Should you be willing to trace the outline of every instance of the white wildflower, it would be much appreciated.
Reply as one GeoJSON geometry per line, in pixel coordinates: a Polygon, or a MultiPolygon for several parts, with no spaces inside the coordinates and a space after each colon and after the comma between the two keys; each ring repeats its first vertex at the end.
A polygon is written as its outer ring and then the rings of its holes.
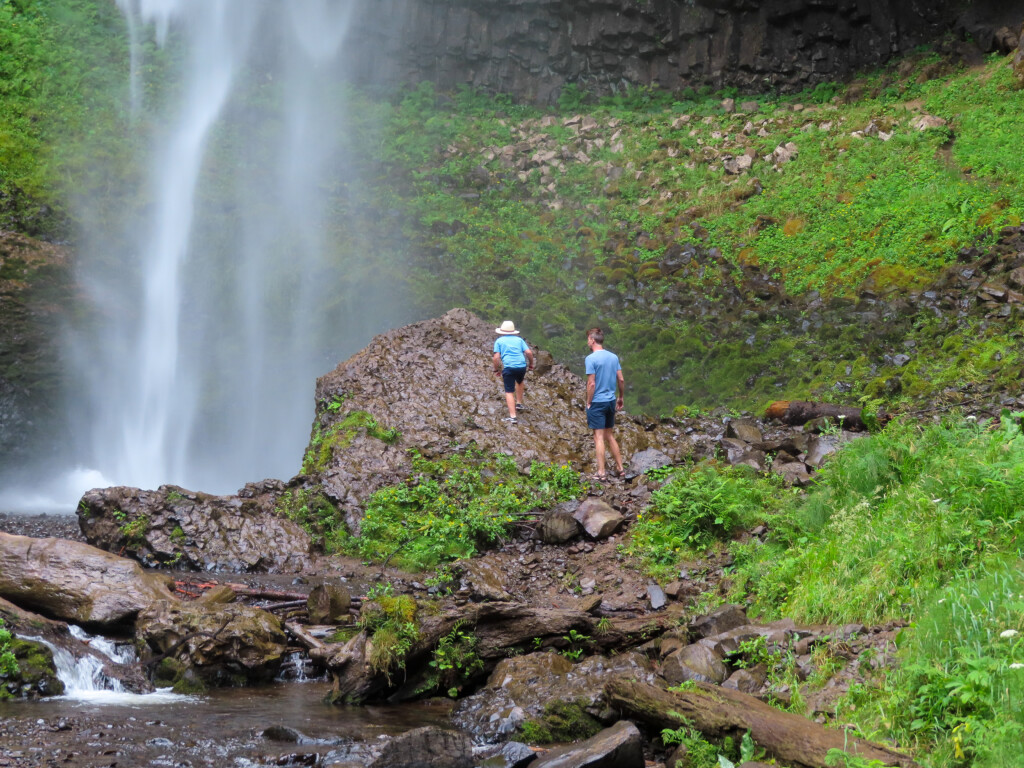
{"type": "Polygon", "coordinates": [[[1013,663],[1009,665],[1009,669],[1024,669],[1024,663],[1018,663],[1020,662],[1016,663],[1013,663]]]}
{"type": "Polygon", "coordinates": [[[1000,635],[1001,638],[1011,638],[1016,636],[1019,634],[1017,630],[1012,629],[1008,629],[1001,632],[1000,635]]]}

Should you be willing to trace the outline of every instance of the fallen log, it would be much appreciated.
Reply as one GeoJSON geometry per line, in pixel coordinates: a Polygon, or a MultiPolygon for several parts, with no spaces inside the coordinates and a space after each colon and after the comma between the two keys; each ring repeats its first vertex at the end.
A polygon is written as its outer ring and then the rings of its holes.
{"type": "Polygon", "coordinates": [[[775,401],[769,405],[765,413],[765,418],[776,419],[788,425],[802,425],[812,420],[821,418],[828,419],[845,429],[853,431],[867,431],[867,426],[863,419],[862,409],[831,404],[802,401],[775,401]]]}
{"type": "Polygon", "coordinates": [[[623,678],[616,678],[605,687],[608,705],[630,719],[638,720],[656,729],[675,728],[688,724],[710,738],[718,740],[728,736],[738,741],[748,729],[754,743],[782,763],[803,768],[826,768],[826,756],[831,749],[838,749],[869,761],[878,760],[883,766],[918,767],[912,759],[885,746],[855,736],[848,732],[829,729],[801,716],[774,708],[752,696],[733,690],[698,682],[693,690],[671,691],[623,678]]]}
{"type": "Polygon", "coordinates": [[[236,593],[236,595],[255,598],[273,600],[305,601],[309,595],[302,593],[249,587],[245,585],[233,583],[226,584],[236,593]]]}
{"type": "Polygon", "coordinates": [[[285,622],[285,628],[290,633],[301,643],[308,649],[312,650],[325,647],[325,643],[312,635],[296,622],[285,622]]]}

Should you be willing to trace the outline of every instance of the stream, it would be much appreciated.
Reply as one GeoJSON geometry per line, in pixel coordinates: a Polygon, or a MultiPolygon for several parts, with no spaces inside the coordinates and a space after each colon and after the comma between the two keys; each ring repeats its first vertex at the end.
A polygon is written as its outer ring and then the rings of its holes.
{"type": "MultiPolygon", "coordinates": [[[[0,700],[0,768],[31,766],[162,766],[184,768],[203,766],[338,765],[366,756],[376,739],[426,725],[450,726],[447,705],[421,703],[387,707],[342,707],[322,703],[330,685],[321,678],[309,680],[301,658],[288,658],[282,668],[283,680],[260,687],[217,689],[202,695],[185,696],[163,691],[147,694],[128,693],[102,674],[101,665],[89,656],[77,659],[59,648],[53,653],[58,673],[67,690],[63,696],[34,700],[0,700]]],[[[0,530],[22,535],[74,537],[74,515],[22,515],[0,512],[0,530]]],[[[91,636],[72,625],[71,634],[117,663],[134,662],[134,652],[129,645],[91,636]]]]}

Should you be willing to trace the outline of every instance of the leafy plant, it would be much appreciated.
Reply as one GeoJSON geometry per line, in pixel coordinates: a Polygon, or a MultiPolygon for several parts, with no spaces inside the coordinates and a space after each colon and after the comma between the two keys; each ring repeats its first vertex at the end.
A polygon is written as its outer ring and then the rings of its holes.
{"type": "Polygon", "coordinates": [[[359,626],[369,637],[371,648],[368,657],[369,664],[374,671],[382,673],[391,685],[394,673],[405,669],[405,657],[419,637],[419,628],[416,621],[417,609],[416,601],[408,595],[394,595],[391,584],[369,591],[360,612],[359,626]]]}
{"type": "Polygon", "coordinates": [[[428,679],[427,688],[444,688],[452,699],[457,697],[465,683],[483,670],[484,664],[477,651],[479,638],[470,631],[466,631],[464,622],[459,621],[452,630],[439,641],[429,665],[433,672],[428,679]]]}
{"type": "Polygon", "coordinates": [[[11,649],[11,645],[12,637],[9,631],[5,628],[3,620],[0,618],[0,676],[7,677],[17,675],[19,671],[18,663],[11,649]]]}

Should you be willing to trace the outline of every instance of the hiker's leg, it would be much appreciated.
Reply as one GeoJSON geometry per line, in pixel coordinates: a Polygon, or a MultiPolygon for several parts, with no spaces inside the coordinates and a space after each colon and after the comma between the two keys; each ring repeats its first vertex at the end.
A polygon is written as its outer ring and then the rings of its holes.
{"type": "Polygon", "coordinates": [[[502,379],[506,402],[510,418],[516,418],[516,398],[515,393],[517,385],[516,375],[518,370],[514,369],[504,368],[502,372],[502,379]]]}
{"type": "Polygon", "coordinates": [[[515,403],[516,403],[515,396],[514,392],[506,392],[505,395],[507,405],[509,413],[509,416],[515,418],[516,414],[515,403]]]}
{"type": "Polygon", "coordinates": [[[607,430],[603,429],[594,429],[594,436],[597,467],[597,475],[605,475],[605,450],[604,435],[607,430]]]}
{"type": "Polygon", "coordinates": [[[613,430],[610,428],[605,430],[610,449],[616,465],[617,470],[621,475],[624,471],[619,446],[613,434],[613,430]]]}
{"type": "Polygon", "coordinates": [[[516,385],[515,399],[518,404],[523,404],[525,392],[525,385],[524,381],[519,381],[516,385]]]}

